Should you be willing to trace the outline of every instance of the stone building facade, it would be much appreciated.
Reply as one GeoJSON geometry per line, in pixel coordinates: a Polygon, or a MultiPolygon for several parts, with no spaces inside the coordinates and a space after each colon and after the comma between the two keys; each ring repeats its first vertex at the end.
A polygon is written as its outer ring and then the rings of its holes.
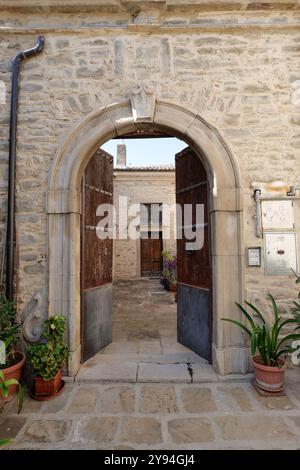
{"type": "MultiPolygon", "coordinates": [[[[128,207],[138,204],[165,204],[169,206],[175,205],[175,170],[171,167],[126,167],[126,158],[122,161],[118,153],[117,160],[117,165],[114,171],[114,204],[117,220],[119,219],[119,197],[127,197],[128,207]]],[[[113,279],[124,279],[141,277],[141,242],[140,238],[135,240],[130,238],[124,239],[117,238],[113,243],[113,279]]],[[[172,255],[176,255],[175,222],[174,212],[170,220],[170,224],[153,225],[152,230],[161,232],[163,250],[168,250],[172,255]]],[[[142,233],[151,229],[150,225],[147,227],[141,223],[138,230],[142,233]]],[[[120,146],[119,144],[118,149],[120,153],[120,146]]]]}
{"type": "MultiPolygon", "coordinates": [[[[34,339],[41,318],[54,313],[66,313],[69,321],[70,373],[75,373],[80,363],[79,241],[80,203],[79,186],[84,167],[96,148],[112,137],[144,127],[163,129],[186,140],[203,160],[209,174],[211,207],[213,276],[213,366],[222,373],[245,372],[248,368],[248,348],[242,335],[220,321],[221,316],[238,315],[233,306],[235,300],[249,299],[264,307],[267,291],[275,293],[281,309],[287,314],[289,304],[296,294],[293,274],[266,275],[264,256],[260,267],[247,267],[246,248],[260,246],[264,254],[264,238],[256,236],[254,189],[270,190],[266,183],[281,181],[276,194],[281,199],[292,186],[300,186],[300,100],[299,43],[300,6],[298,1],[219,0],[203,2],[199,0],[113,1],[97,0],[82,2],[75,0],[0,0],[1,50],[0,76],[1,88],[0,132],[1,250],[3,246],[6,207],[11,71],[11,61],[16,53],[34,45],[39,34],[45,35],[45,47],[42,53],[23,62],[21,67],[18,124],[16,208],[17,292],[19,313],[25,321],[24,330],[26,339],[34,339]]],[[[299,201],[295,198],[293,207],[295,230],[299,237],[299,201]]]]}

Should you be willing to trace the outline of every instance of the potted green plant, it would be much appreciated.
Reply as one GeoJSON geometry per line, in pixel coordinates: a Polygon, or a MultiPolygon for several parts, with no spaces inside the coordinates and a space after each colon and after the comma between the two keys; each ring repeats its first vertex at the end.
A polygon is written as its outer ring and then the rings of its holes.
{"type": "Polygon", "coordinates": [[[17,347],[19,340],[20,328],[20,324],[16,322],[16,307],[15,302],[7,300],[4,295],[1,295],[0,300],[0,355],[2,360],[0,360],[0,370],[3,374],[3,381],[10,381],[9,384],[7,393],[3,394],[3,387],[0,388],[0,397],[4,401],[10,401],[16,393],[21,376],[22,369],[25,362],[25,356],[17,347]]]}
{"type": "Polygon", "coordinates": [[[53,316],[44,322],[44,329],[40,343],[32,345],[27,349],[27,353],[34,375],[34,397],[38,399],[47,399],[56,395],[62,388],[62,383],[61,370],[63,363],[67,360],[69,352],[68,347],[65,343],[64,339],[65,329],[65,318],[61,316],[53,316]]]}
{"type": "Polygon", "coordinates": [[[299,321],[295,318],[283,319],[279,314],[277,303],[271,294],[267,295],[271,301],[274,319],[273,323],[270,325],[264,316],[257,307],[246,301],[245,304],[252,310],[252,316],[248,310],[238,303],[236,304],[246,319],[247,325],[235,320],[227,318],[222,318],[222,320],[230,322],[236,325],[244,331],[251,338],[251,350],[252,360],[255,376],[255,382],[257,387],[268,392],[282,392],[284,381],[284,373],[287,366],[286,359],[288,353],[293,353],[293,347],[288,344],[292,341],[300,339],[300,334],[295,333],[291,333],[281,337],[282,329],[287,325],[296,324],[299,328],[299,321]],[[258,350],[259,354],[255,355],[258,350]]]}

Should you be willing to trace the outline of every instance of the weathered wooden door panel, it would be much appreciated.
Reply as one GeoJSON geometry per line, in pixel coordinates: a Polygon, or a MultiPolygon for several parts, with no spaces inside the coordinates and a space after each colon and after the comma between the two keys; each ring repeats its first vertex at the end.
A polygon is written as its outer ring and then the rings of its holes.
{"type": "Polygon", "coordinates": [[[112,240],[107,238],[103,240],[98,238],[96,231],[97,223],[101,220],[96,215],[97,207],[101,204],[106,203],[113,204],[113,165],[112,158],[102,150],[98,150],[87,165],[82,182],[82,209],[81,278],[82,291],[81,318],[82,361],[85,361],[111,342],[112,336],[112,240]]]}
{"type": "Polygon", "coordinates": [[[182,239],[177,239],[177,313],[178,341],[207,360],[211,362],[211,326],[212,322],[211,313],[211,265],[209,236],[208,184],[206,170],[197,156],[189,147],[176,155],[176,201],[182,208],[182,214],[184,214],[184,204],[192,204],[192,226],[195,230],[196,218],[196,204],[204,204],[204,243],[201,249],[191,251],[186,249],[187,240],[184,235],[184,219],[177,221],[177,225],[182,228],[182,239]]]}
{"type": "Polygon", "coordinates": [[[151,232],[148,232],[148,238],[141,237],[141,276],[158,275],[162,272],[162,258],[161,254],[162,250],[162,241],[161,232],[156,233],[157,238],[151,238],[151,232]]]}

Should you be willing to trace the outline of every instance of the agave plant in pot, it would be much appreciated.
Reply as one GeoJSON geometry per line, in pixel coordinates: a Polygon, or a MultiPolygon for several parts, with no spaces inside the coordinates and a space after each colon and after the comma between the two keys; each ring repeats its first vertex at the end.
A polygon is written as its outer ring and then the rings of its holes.
{"type": "Polygon", "coordinates": [[[276,393],[283,391],[284,381],[284,373],[287,366],[286,358],[288,354],[293,352],[294,348],[290,345],[291,341],[300,339],[300,334],[293,332],[281,337],[283,328],[293,326],[293,331],[299,329],[299,321],[295,318],[282,318],[279,314],[278,306],[273,296],[268,293],[268,297],[271,301],[274,321],[270,325],[266,318],[256,306],[246,301],[245,303],[252,313],[238,303],[236,304],[246,319],[246,324],[229,318],[222,318],[222,320],[230,322],[236,325],[240,328],[250,337],[252,361],[255,375],[255,383],[258,388],[268,392],[276,393]]]}
{"type": "Polygon", "coordinates": [[[22,369],[25,362],[25,355],[20,351],[18,347],[20,331],[20,325],[16,320],[16,307],[15,302],[7,300],[3,294],[0,298],[0,368],[2,380],[1,379],[2,384],[7,383],[8,387],[0,386],[0,399],[5,402],[11,400],[18,390],[20,392],[19,382],[21,377],[22,369]]]}
{"type": "Polygon", "coordinates": [[[63,363],[67,360],[69,352],[68,348],[64,341],[65,327],[65,318],[61,316],[53,316],[44,322],[44,329],[40,343],[32,345],[27,349],[27,353],[34,375],[34,392],[33,397],[39,400],[48,399],[57,395],[62,389],[62,382],[61,371],[63,363]]]}

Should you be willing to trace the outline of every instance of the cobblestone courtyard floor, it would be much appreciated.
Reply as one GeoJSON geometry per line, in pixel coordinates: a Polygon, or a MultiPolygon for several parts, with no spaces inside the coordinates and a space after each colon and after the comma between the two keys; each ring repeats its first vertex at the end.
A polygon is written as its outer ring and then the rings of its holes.
{"type": "Polygon", "coordinates": [[[208,364],[176,343],[174,324],[176,328],[176,306],[171,295],[162,291],[150,282],[147,286],[148,292],[137,291],[139,303],[133,293],[129,294],[125,284],[114,297],[114,343],[88,362],[77,376],[75,382],[67,381],[64,393],[51,401],[40,403],[27,397],[21,415],[16,414],[16,402],[7,405],[0,417],[0,439],[9,437],[14,440],[4,449],[300,449],[300,369],[289,370],[287,374],[287,396],[266,398],[259,396],[250,383],[251,375],[222,378],[216,375],[208,364]],[[193,384],[185,363],[189,357],[195,372],[193,384]],[[128,348],[122,354],[121,346],[128,348]],[[133,319],[130,323],[128,315],[133,319]]]}

